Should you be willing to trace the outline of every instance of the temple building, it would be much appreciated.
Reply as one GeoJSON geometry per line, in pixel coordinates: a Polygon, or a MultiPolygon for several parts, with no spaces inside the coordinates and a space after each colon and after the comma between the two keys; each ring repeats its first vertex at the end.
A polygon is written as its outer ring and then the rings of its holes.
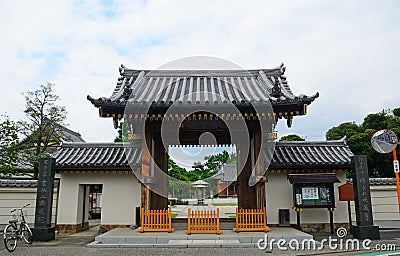
{"type": "Polygon", "coordinates": [[[206,146],[235,145],[238,161],[236,175],[230,175],[229,182],[234,182],[234,193],[238,199],[238,207],[245,209],[267,209],[267,221],[270,226],[298,225],[301,211],[301,225],[319,230],[327,230],[331,218],[338,226],[347,223],[346,204],[337,200],[338,186],[346,182],[346,172],[350,170],[350,158],[353,154],[344,140],[319,142],[277,142],[275,129],[277,121],[284,119],[290,128],[295,116],[306,115],[308,106],[318,97],[318,93],[311,96],[293,94],[284,75],[285,69],[284,65],[271,69],[239,70],[133,70],[121,65],[117,84],[111,96],[96,98],[88,96],[88,100],[98,109],[100,118],[110,118],[116,129],[120,121],[126,121],[130,127],[129,143],[63,143],[55,154],[57,171],[60,175],[59,211],[57,223],[60,230],[76,232],[87,227],[88,185],[102,185],[102,197],[101,232],[114,228],[136,226],[138,218],[136,208],[151,209],[168,209],[167,187],[168,161],[168,146],[206,146]]]}

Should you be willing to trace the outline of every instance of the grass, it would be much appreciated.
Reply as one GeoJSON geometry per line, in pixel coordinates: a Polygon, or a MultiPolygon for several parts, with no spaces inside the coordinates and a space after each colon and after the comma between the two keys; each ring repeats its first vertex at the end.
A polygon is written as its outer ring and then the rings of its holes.
{"type": "Polygon", "coordinates": [[[214,206],[237,206],[237,203],[213,203],[214,206]]]}

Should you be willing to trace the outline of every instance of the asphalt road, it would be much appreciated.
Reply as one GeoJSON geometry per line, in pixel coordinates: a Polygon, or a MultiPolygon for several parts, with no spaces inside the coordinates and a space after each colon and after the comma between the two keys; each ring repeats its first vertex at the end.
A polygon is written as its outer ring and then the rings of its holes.
{"type": "MultiPolygon", "coordinates": [[[[256,248],[167,248],[87,248],[86,244],[93,241],[94,237],[83,237],[60,236],[56,240],[48,242],[34,242],[33,245],[26,245],[21,241],[13,254],[6,251],[2,242],[0,244],[0,255],[42,255],[72,255],[76,256],[93,255],[99,256],[106,255],[154,255],[159,256],[163,255],[170,256],[186,256],[193,255],[197,256],[208,255],[206,256],[216,255],[221,256],[244,255],[248,256],[253,255],[355,255],[371,253],[376,253],[376,251],[343,251],[334,251],[327,249],[319,251],[281,251],[276,248],[272,251],[264,250],[260,250],[256,248]]],[[[385,240],[374,241],[371,247],[377,243],[384,244],[395,244],[397,250],[400,250],[400,231],[387,231],[381,232],[381,238],[385,240]]],[[[318,242],[330,235],[320,233],[314,236],[318,242]]]]}

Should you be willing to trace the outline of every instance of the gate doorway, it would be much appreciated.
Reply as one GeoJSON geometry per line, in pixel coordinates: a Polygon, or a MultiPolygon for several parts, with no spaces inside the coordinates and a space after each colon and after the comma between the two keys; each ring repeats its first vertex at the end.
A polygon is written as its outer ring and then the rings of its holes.
{"type": "Polygon", "coordinates": [[[221,218],[235,218],[235,210],[238,204],[237,195],[234,191],[237,191],[237,155],[235,145],[199,146],[189,146],[170,146],[168,149],[168,172],[169,176],[168,183],[168,202],[172,209],[172,215],[173,219],[182,219],[187,218],[187,212],[188,208],[192,209],[211,210],[220,209],[221,218]]]}

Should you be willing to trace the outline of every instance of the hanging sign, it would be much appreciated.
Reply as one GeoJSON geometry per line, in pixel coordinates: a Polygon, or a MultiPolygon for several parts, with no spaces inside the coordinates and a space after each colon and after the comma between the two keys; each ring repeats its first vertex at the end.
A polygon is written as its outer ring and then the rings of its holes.
{"type": "Polygon", "coordinates": [[[393,162],[394,168],[394,173],[399,173],[400,169],[399,171],[399,161],[398,160],[394,160],[393,162]]]}

